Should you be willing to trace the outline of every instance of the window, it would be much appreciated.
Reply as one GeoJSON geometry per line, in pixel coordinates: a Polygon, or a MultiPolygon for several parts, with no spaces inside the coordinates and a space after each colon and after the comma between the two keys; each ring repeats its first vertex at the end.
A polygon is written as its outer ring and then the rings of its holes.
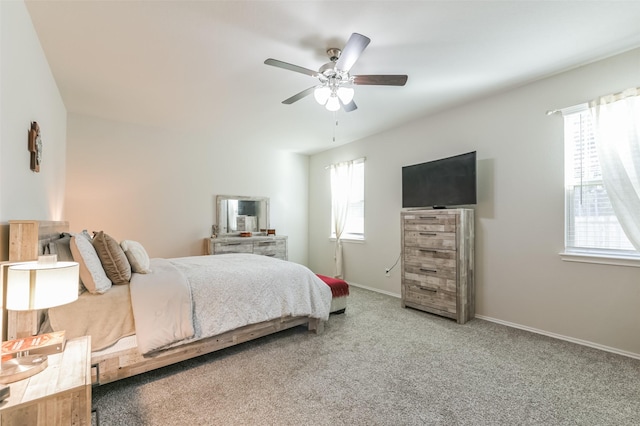
{"type": "Polygon", "coordinates": [[[567,253],[582,253],[601,256],[640,257],[640,253],[636,250],[625,234],[617,218],[604,185],[596,145],[593,118],[586,104],[564,113],[565,134],[565,248],[567,253]]]}
{"type": "Polygon", "coordinates": [[[336,238],[336,217],[341,215],[344,219],[344,226],[339,239],[364,240],[364,158],[360,159],[336,164],[330,166],[331,172],[331,196],[332,200],[331,233],[331,238],[336,238]]]}

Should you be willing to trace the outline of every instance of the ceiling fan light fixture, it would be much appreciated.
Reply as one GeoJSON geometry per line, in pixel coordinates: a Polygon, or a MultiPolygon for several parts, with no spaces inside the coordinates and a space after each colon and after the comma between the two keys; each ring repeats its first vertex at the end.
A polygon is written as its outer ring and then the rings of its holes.
{"type": "Polygon", "coordinates": [[[340,102],[336,94],[331,94],[331,95],[327,101],[325,106],[327,110],[334,112],[339,110],[340,108],[340,102]]]}
{"type": "Polygon", "coordinates": [[[354,89],[350,87],[339,87],[337,90],[337,95],[342,103],[346,104],[350,103],[353,99],[354,95],[354,89]]]}
{"type": "Polygon", "coordinates": [[[331,91],[329,87],[325,86],[317,86],[314,91],[314,97],[317,102],[321,105],[325,105],[329,99],[331,95],[331,91]]]}

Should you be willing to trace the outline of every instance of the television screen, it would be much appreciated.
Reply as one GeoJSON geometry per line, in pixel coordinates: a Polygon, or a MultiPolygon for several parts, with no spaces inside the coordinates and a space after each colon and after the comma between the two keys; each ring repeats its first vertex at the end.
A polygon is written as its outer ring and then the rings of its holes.
{"type": "Polygon", "coordinates": [[[402,208],[428,207],[441,208],[452,206],[476,204],[476,151],[424,163],[402,167],[402,208]]]}

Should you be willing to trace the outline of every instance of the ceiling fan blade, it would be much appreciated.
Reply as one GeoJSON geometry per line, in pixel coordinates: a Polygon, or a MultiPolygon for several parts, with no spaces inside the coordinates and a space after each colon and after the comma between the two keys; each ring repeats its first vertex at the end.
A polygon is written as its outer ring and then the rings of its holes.
{"type": "Polygon", "coordinates": [[[342,52],[336,63],[336,69],[348,72],[355,63],[361,54],[370,42],[369,38],[358,33],[353,33],[342,50],[342,52]]]}
{"type": "Polygon", "coordinates": [[[274,59],[270,58],[264,61],[265,64],[289,70],[307,75],[314,77],[318,76],[318,72],[302,67],[281,61],[274,59]]]}
{"type": "Polygon", "coordinates": [[[357,109],[357,106],[353,100],[347,104],[342,104],[343,108],[346,111],[344,112],[349,112],[353,111],[357,109]]]}
{"type": "Polygon", "coordinates": [[[281,102],[284,104],[291,104],[313,93],[315,86],[313,86],[309,88],[304,90],[289,98],[281,102]]]}
{"type": "Polygon", "coordinates": [[[359,85],[382,85],[399,86],[403,86],[406,84],[408,77],[407,75],[355,75],[354,78],[354,84],[359,85]]]}

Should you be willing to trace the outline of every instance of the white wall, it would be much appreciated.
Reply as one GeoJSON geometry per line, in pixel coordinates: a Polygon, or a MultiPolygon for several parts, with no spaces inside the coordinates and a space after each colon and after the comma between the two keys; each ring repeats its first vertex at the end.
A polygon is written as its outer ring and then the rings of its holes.
{"type": "Polygon", "coordinates": [[[8,256],[8,220],[20,219],[58,220],[63,218],[64,189],[65,184],[66,118],[66,110],[25,5],[22,1],[0,1],[0,175],[0,259],[6,260],[8,256]],[[28,132],[32,121],[39,122],[43,144],[43,155],[40,173],[30,171],[30,154],[27,148],[28,132]]]}
{"type": "Polygon", "coordinates": [[[203,239],[210,235],[215,218],[215,196],[219,194],[261,196],[269,197],[271,210],[270,222],[277,234],[289,236],[289,259],[303,264],[307,263],[308,177],[308,157],[271,149],[265,142],[260,149],[240,141],[222,140],[213,134],[179,132],[110,121],[69,113],[68,130],[68,154],[66,216],[73,230],[104,231],[118,240],[133,239],[141,242],[152,257],[174,257],[203,254],[203,239]]]}
{"type": "Polygon", "coordinates": [[[393,265],[400,252],[401,167],[474,150],[478,156],[478,204],[476,208],[476,259],[477,313],[483,316],[633,354],[640,354],[640,268],[563,262],[557,254],[563,250],[564,201],[563,192],[563,121],[561,115],[546,116],[545,111],[582,103],[598,96],[640,85],[640,49],[629,52],[422,119],[393,130],[312,156],[310,163],[310,193],[315,195],[310,201],[310,267],[318,273],[333,274],[333,245],[329,242],[330,194],[326,164],[365,156],[365,223],[366,243],[344,243],[346,280],[389,293],[400,294],[399,264],[388,279],[383,268],[393,265]]]}

